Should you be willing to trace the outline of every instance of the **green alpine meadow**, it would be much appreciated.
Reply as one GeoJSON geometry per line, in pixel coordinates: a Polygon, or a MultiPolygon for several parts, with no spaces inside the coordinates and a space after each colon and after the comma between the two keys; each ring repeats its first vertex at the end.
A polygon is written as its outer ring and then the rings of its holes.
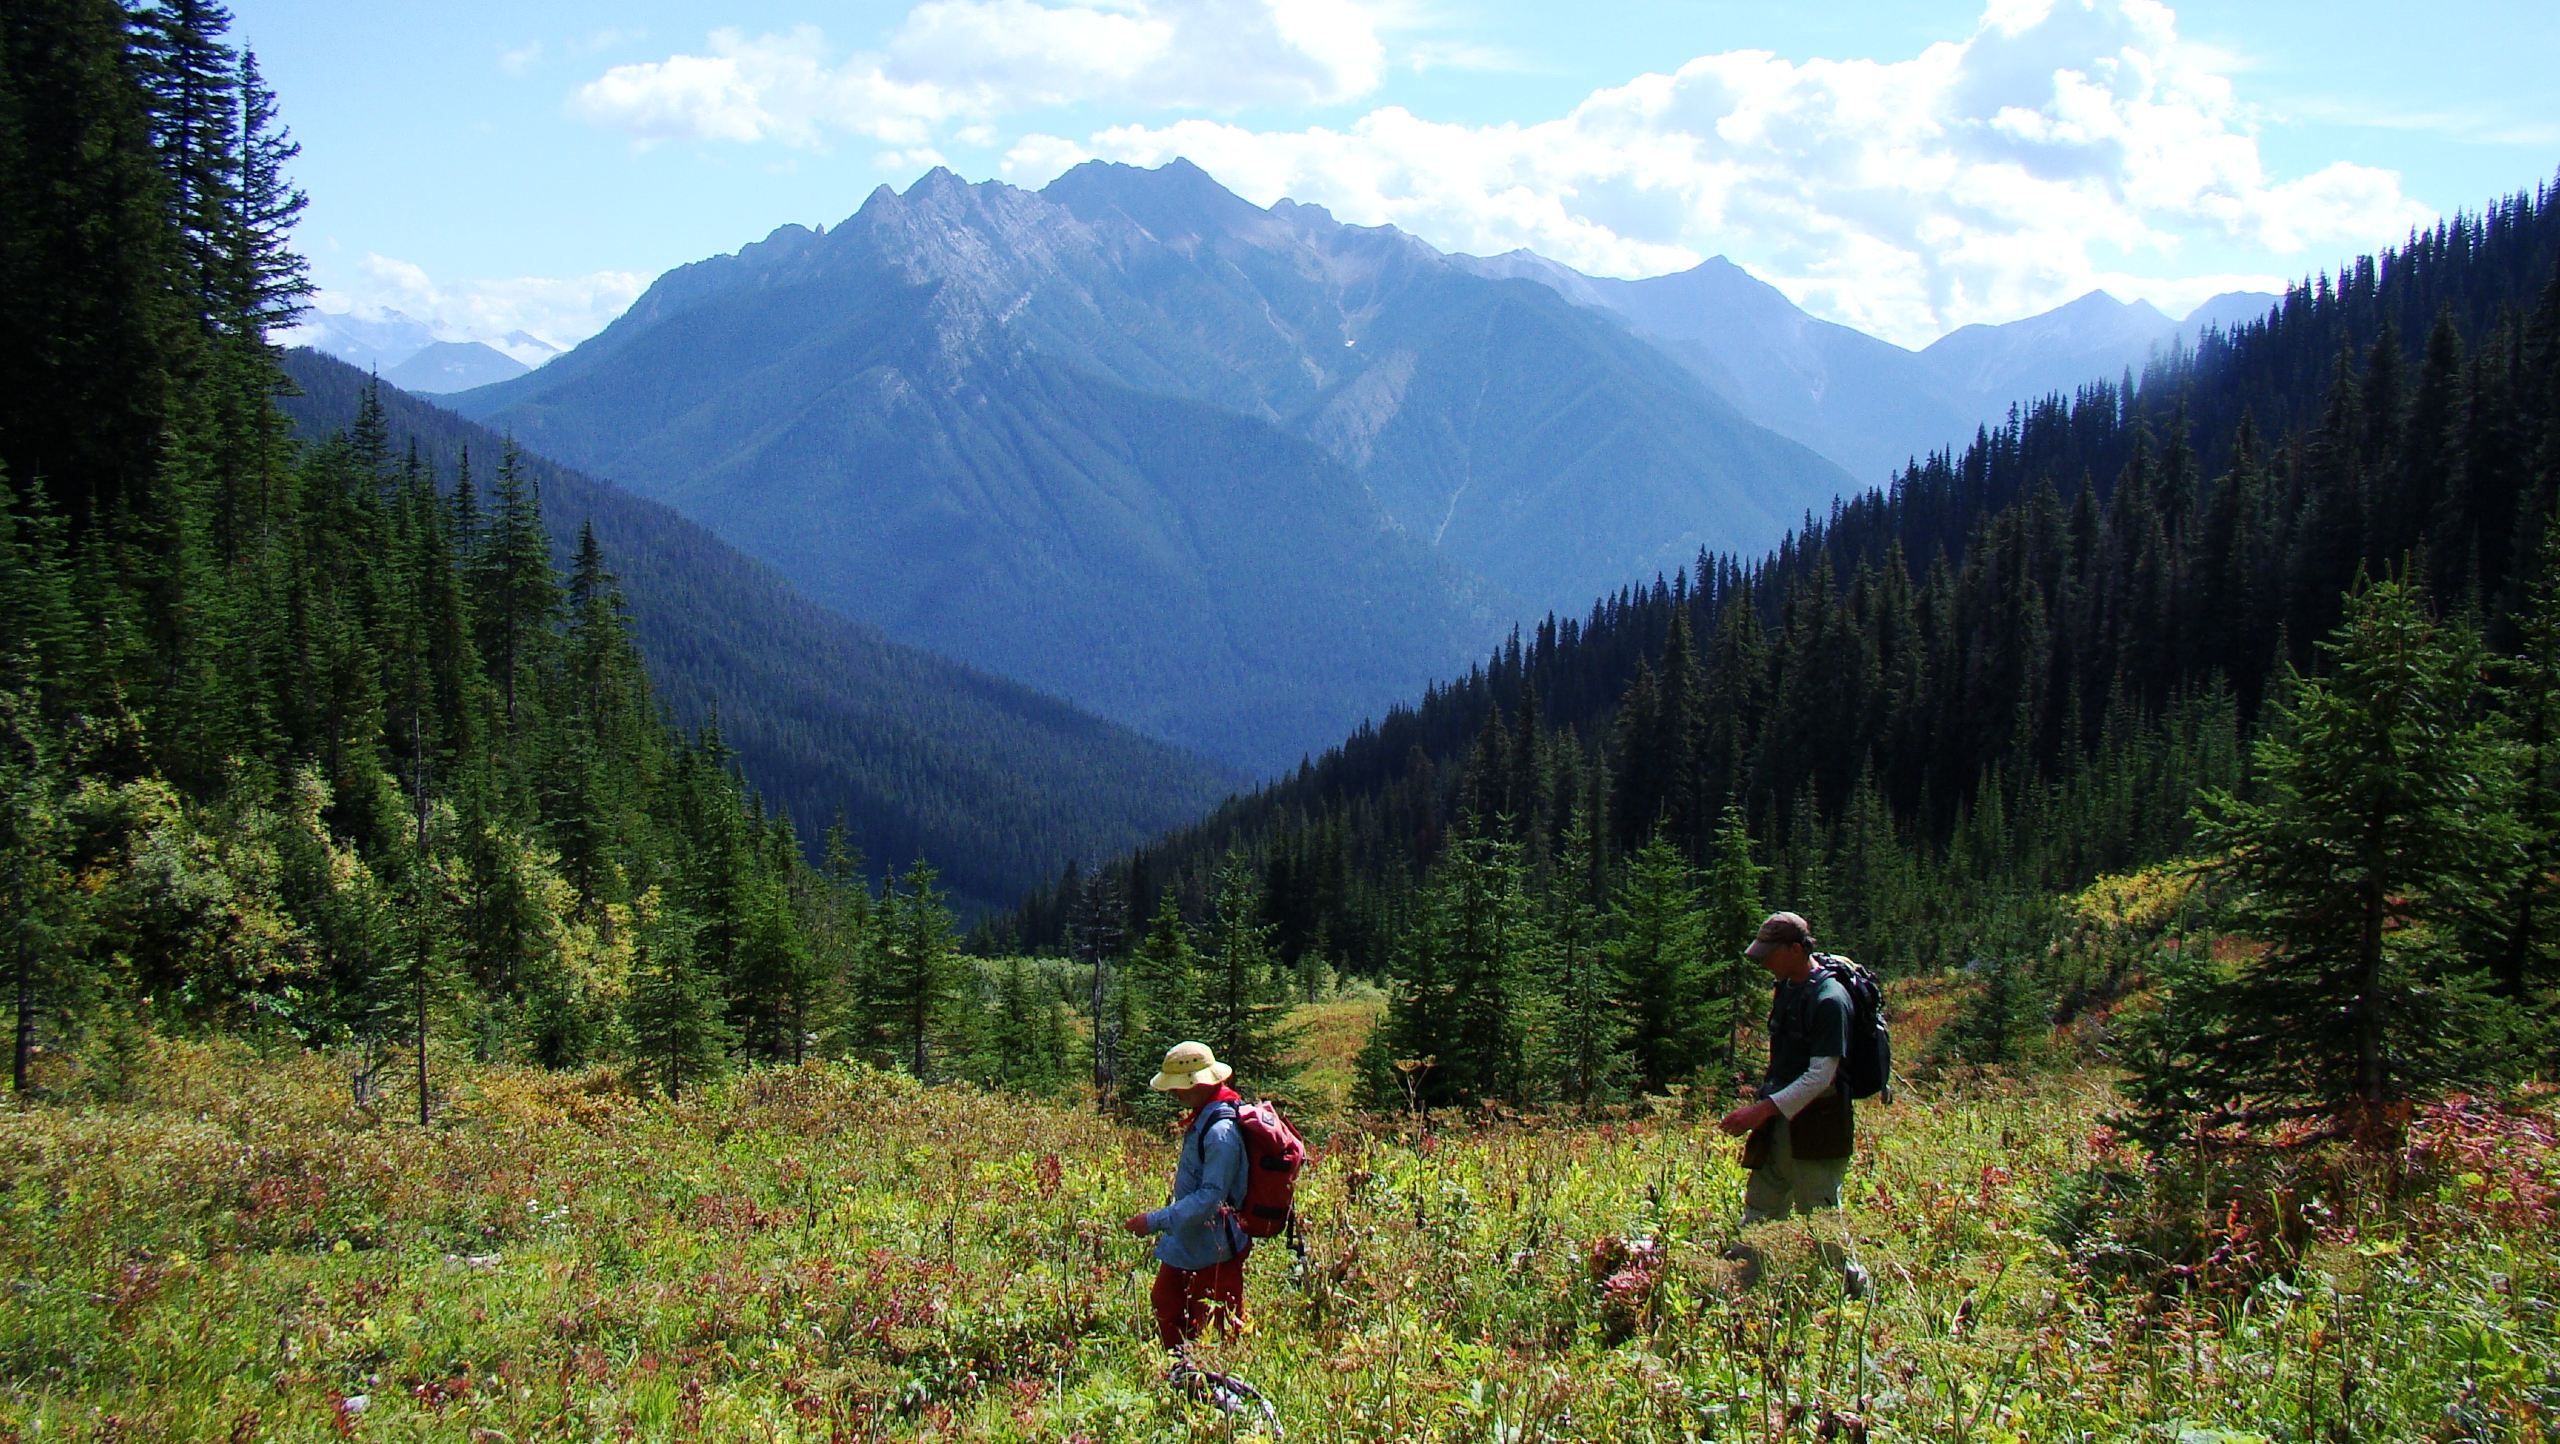
{"type": "Polygon", "coordinates": [[[2504,1444],[2560,1438],[2560,180],[2439,213],[2407,190],[2552,142],[2547,96],[2446,97],[2425,56],[2506,32],[2523,69],[2548,21],[2463,15],[2409,44],[2406,112],[2292,95],[2253,24],[2120,0],[1997,5],[1913,57],[1815,18],[1734,7],[1717,42],[1544,9],[983,0],[713,30],[661,3],[533,15],[214,0],[12,0],[0,41],[0,1441],[2088,1441],[2504,1444]],[[834,205],[842,222],[748,226],[748,204],[834,205]],[[1549,118],[1512,94],[1570,80],[1588,93],[1549,118]]]}

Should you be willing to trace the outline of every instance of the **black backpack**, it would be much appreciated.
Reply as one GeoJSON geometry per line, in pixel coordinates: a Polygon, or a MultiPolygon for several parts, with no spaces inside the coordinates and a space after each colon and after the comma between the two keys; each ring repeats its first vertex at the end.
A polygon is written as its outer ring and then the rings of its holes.
{"type": "Polygon", "coordinates": [[[1853,1011],[1848,1034],[1847,1053],[1843,1060],[1841,1085],[1846,1096],[1854,1100],[1880,1095],[1888,1105],[1892,1100],[1892,1062],[1891,1043],[1880,982],[1868,968],[1843,955],[1817,954],[1814,959],[1817,974],[1838,981],[1850,998],[1853,1011]]]}

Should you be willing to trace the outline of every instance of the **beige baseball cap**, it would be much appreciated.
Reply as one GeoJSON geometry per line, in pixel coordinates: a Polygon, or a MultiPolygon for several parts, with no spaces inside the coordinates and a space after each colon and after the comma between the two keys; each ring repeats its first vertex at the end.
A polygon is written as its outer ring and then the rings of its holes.
{"type": "Polygon", "coordinates": [[[1175,1091],[1199,1085],[1224,1083],[1233,1074],[1230,1065],[1217,1061],[1208,1045],[1195,1041],[1176,1043],[1166,1054],[1160,1072],[1150,1081],[1150,1088],[1159,1091],[1175,1091]]]}
{"type": "Polygon", "coordinates": [[[1756,962],[1762,961],[1778,946],[1797,944],[1810,946],[1815,940],[1807,922],[1798,914],[1782,911],[1771,914],[1760,927],[1755,941],[1744,950],[1744,957],[1756,962]]]}

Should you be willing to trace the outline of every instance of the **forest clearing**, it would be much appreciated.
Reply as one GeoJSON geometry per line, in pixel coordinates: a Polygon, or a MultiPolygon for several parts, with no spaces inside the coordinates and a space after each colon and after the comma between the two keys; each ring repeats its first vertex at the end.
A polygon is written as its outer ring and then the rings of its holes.
{"type": "MultiPolygon", "coordinates": [[[[2395,189],[2369,158],[2261,184],[2254,101],[2168,62],[2170,7],[1994,3],[1840,132],[2002,138],[1964,183],[1878,151],[1916,247],[1801,256],[1795,275],[1925,273],[1942,220],[2016,196],[2007,229],[1980,232],[1982,296],[1881,335],[1686,241],[1612,247],[1593,275],[1505,236],[1419,234],[1204,153],[1143,166],[934,102],[975,181],[902,122],[768,216],[859,211],[737,242],[725,166],[676,186],[544,127],[650,74],[561,31],[553,63],[612,65],[511,123],[384,78],[423,56],[521,77],[545,45],[337,31],[474,8],[17,0],[0,9],[0,1440],[2550,1441],[2560,1417],[2560,183],[2535,181],[2458,212],[2395,189]],[[543,236],[646,240],[583,293],[576,333],[438,337],[426,317],[323,308],[342,263],[336,195],[398,196],[377,236],[492,227],[477,274],[606,262],[515,259],[543,236]],[[2099,290],[2083,244],[2185,218],[2285,233],[2244,272],[2151,276],[2173,317],[2099,290]],[[503,136],[543,207],[398,163],[503,136]],[[2091,75],[2149,160],[2090,192],[2091,75]],[[576,173],[688,213],[635,239],[576,173]],[[1244,1270],[1245,1327],[1182,1347],[1236,1297],[1233,1228],[1268,1236],[1244,1270]],[[311,96],[317,210],[277,85],[311,96]],[[362,138],[385,116],[439,126],[413,153],[362,138]]],[[[1051,25],[1133,25],[1174,0],[932,0],[914,48],[963,66],[1051,25]]],[[[1182,111],[1252,45],[1095,82],[1182,111]]],[[[879,74],[783,89],[924,96],[879,74]]],[[[1488,213],[1570,217],[1505,181],[1488,213]]],[[[1435,8],[1193,5],[1204,35],[1228,12],[1435,8]]]]}
{"type": "MultiPolygon", "coordinates": [[[[674,1103],[633,1094],[617,1074],[455,1064],[451,1106],[428,1128],[350,1111],[342,1063],[323,1056],[156,1042],[130,1101],[1,1113],[0,1354],[20,1364],[0,1407],[0,1438],[64,1439],[1179,1439],[1277,1436],[1171,1391],[1145,1321],[1146,1256],[1112,1221],[1159,1199],[1167,1138],[1069,1106],[839,1064],[749,1070],[674,1103]]],[[[1426,1121],[1309,1117],[1319,1155],[1301,1195],[1306,1259],[1270,1240],[1248,1265],[1249,1329],[1196,1355],[1259,1386],[1290,1439],[2546,1439],[2560,1390],[2560,1101],[2549,1089],[2422,1108],[2396,1152],[2303,1149],[2180,1196],[2107,1131],[2108,1075],[2075,1066],[1931,1078],[1869,1115],[1842,1214],[1754,1229],[1764,1266],[1735,1258],[1741,1177],[1728,1141],[1673,1102],[1596,1121],[1437,1110],[1426,1121]],[[1846,1243],[1876,1281],[1867,1299],[1847,1299],[1822,1247],[1846,1243]]],[[[1339,1018],[1316,1036],[1358,1046],[1339,1018]]]]}

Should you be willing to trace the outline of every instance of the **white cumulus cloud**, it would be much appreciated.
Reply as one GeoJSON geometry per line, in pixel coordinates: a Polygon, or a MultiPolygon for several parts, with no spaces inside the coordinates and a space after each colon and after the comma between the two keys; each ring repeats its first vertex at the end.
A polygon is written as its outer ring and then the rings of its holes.
{"type": "Polygon", "coordinates": [[[925,144],[946,126],[981,124],[1008,113],[1101,100],[1147,108],[1231,113],[1246,106],[1328,104],[1374,92],[1387,68],[1385,46],[1368,12],[1355,0],[1127,0],[1123,3],[1043,3],[1039,0],[928,0],[910,11],[882,50],[838,55],[814,26],[756,36],[728,28],[711,34],[704,51],[617,66],[580,87],[570,99],[575,113],[646,143],[679,139],[820,146],[839,133],[905,148],[925,144]]]}
{"type": "Polygon", "coordinates": [[[1035,134],[1010,148],[1005,173],[1029,185],[1088,155],[1147,164],[1185,155],[1252,200],[1321,200],[1349,222],[1397,224],[1447,248],[1486,252],[1525,246],[1597,274],[1648,275],[1722,252],[1763,275],[1813,311],[1911,345],[1971,321],[2015,319],[2100,286],[2172,306],[2195,291],[2196,252],[2243,250],[2269,259],[2266,274],[2224,270],[2217,280],[2271,289],[2326,247],[2366,246],[2431,217],[2390,172],[2342,162],[2305,176],[2271,177],[2257,145],[2255,111],[2236,93],[2230,57],[2180,38],[2172,10],[2154,0],[1993,0],[1973,33],[1898,60],[1790,60],[1757,50],[1712,54],[1593,93],[1566,115],[1534,124],[1453,125],[1386,106],[1346,126],[1273,131],[1202,118],[1110,127],[1080,142],[1035,134]]]}
{"type": "Polygon", "coordinates": [[[738,142],[773,140],[802,146],[817,145],[828,131],[849,132],[895,146],[923,144],[939,124],[959,111],[963,100],[933,86],[893,81],[874,64],[832,62],[822,33],[805,25],[785,33],[753,36],[725,28],[710,35],[707,54],[679,54],[663,60],[619,65],[581,87],[572,98],[572,109],[590,120],[626,131],[644,143],[685,138],[738,142]]]}

